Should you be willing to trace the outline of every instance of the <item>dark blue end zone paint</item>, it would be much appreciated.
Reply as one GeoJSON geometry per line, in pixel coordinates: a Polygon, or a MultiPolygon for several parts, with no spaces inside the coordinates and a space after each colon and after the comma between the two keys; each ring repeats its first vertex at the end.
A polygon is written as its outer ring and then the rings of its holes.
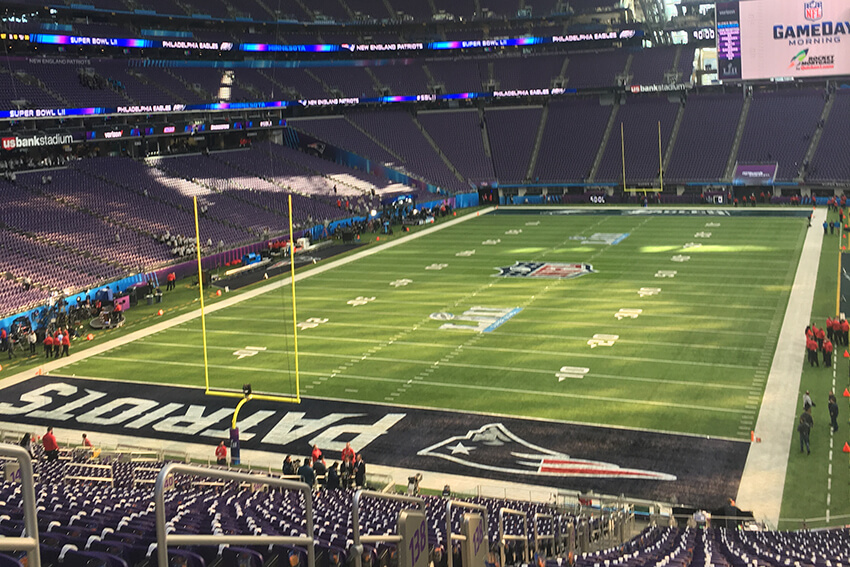
{"type": "MultiPolygon", "coordinates": [[[[350,440],[368,463],[412,469],[417,471],[481,477],[483,485],[490,479],[662,501],[713,509],[735,498],[748,451],[749,443],[700,437],[504,417],[331,400],[305,399],[299,405],[253,400],[243,406],[240,415],[243,459],[251,460],[243,451],[260,450],[279,454],[308,455],[313,441],[323,448],[326,458],[337,459],[345,442],[350,440]],[[592,477],[533,474],[551,468],[587,472],[592,477]],[[654,472],[653,480],[633,476],[644,471],[654,472]],[[539,468],[534,461],[541,453],[546,455],[539,468]]],[[[96,441],[98,432],[210,446],[210,452],[226,434],[237,399],[205,396],[201,389],[51,376],[37,376],[1,390],[0,421],[31,425],[33,432],[41,433],[48,424],[54,426],[60,441],[77,441],[77,431],[88,431],[96,441]]]]}

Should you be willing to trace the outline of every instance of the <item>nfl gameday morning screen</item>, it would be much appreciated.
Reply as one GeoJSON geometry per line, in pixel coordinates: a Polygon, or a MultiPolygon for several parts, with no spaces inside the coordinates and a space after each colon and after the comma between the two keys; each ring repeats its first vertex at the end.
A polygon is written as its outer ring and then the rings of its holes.
{"type": "Polygon", "coordinates": [[[718,65],[721,79],[736,79],[753,80],[783,77],[798,78],[850,74],[850,0],[742,0],[738,2],[717,2],[718,65]]]}

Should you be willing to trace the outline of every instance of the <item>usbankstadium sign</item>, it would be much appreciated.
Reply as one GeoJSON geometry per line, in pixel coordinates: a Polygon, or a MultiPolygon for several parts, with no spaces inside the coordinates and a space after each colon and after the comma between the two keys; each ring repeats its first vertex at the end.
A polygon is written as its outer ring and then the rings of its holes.
{"type": "Polygon", "coordinates": [[[47,146],[61,145],[73,143],[73,136],[69,134],[55,134],[51,135],[40,135],[21,137],[14,136],[2,138],[2,146],[4,150],[9,151],[17,149],[47,146]]]}

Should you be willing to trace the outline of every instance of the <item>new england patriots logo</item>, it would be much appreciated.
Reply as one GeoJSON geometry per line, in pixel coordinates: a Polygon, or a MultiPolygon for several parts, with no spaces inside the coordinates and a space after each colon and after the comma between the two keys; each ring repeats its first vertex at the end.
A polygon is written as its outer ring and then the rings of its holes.
{"type": "Polygon", "coordinates": [[[518,437],[511,432],[501,423],[492,423],[475,430],[470,430],[466,435],[453,437],[421,450],[417,454],[421,456],[429,456],[443,459],[476,469],[524,475],[539,476],[597,478],[636,479],[659,481],[676,481],[675,475],[652,471],[624,468],[612,463],[573,458],[568,455],[537,446],[518,437]]]}
{"type": "Polygon", "coordinates": [[[804,3],[805,19],[811,21],[815,21],[820,20],[823,16],[823,1],[813,0],[810,2],[804,3]]]}
{"type": "Polygon", "coordinates": [[[511,266],[495,268],[500,272],[493,277],[534,278],[563,279],[577,277],[594,272],[592,265],[584,263],[562,263],[540,262],[516,262],[511,266]]]}

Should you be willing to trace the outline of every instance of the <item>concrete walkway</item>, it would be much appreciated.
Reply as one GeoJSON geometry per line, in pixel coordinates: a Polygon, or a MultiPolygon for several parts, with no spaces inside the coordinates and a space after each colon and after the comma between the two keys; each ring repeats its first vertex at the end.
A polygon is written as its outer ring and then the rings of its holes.
{"type": "Polygon", "coordinates": [[[826,219],[826,208],[814,210],[813,220],[807,234],[769,374],[754,434],[763,441],[752,444],[743,473],[736,502],[739,508],[752,511],[756,517],[775,530],[778,525],[791,442],[795,429],[795,418],[799,405],[798,401],[801,376],[805,355],[805,339],[803,331],[810,321],[823,238],[821,226],[826,219]]]}

